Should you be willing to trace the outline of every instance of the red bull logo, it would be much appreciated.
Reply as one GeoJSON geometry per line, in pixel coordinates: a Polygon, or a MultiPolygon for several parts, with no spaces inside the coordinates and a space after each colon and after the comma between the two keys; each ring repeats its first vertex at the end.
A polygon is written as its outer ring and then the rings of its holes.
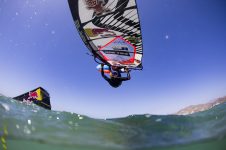
{"type": "Polygon", "coordinates": [[[95,28],[93,29],[92,30],[93,34],[96,35],[103,34],[104,32],[108,32],[108,29],[101,29],[95,28]]]}
{"type": "Polygon", "coordinates": [[[85,3],[88,9],[93,9],[96,13],[98,15],[103,13],[104,12],[109,11],[105,9],[105,6],[107,2],[104,0],[84,0],[85,3]]]}
{"type": "Polygon", "coordinates": [[[34,92],[29,92],[29,95],[28,100],[33,99],[37,99],[38,98],[38,94],[35,90],[34,92]]]}
{"type": "Polygon", "coordinates": [[[97,6],[98,5],[98,1],[96,0],[84,0],[87,6],[87,7],[91,8],[97,6]]]}
{"type": "Polygon", "coordinates": [[[116,35],[117,34],[112,31],[107,30],[109,29],[95,28],[86,28],[85,30],[86,34],[90,37],[98,37],[96,36],[107,37],[105,38],[110,37],[115,37],[116,35]]]}

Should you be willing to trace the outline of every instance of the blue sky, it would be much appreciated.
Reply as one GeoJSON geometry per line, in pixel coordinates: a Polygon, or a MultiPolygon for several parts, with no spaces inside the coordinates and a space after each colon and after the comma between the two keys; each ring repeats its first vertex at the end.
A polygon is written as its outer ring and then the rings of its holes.
{"type": "Polygon", "coordinates": [[[117,89],[111,88],[96,70],[96,64],[91,56],[85,55],[88,51],[80,38],[74,25],[67,1],[45,0],[34,1],[30,0],[0,0],[0,93],[9,96],[16,96],[31,89],[41,86],[48,90],[51,96],[52,108],[55,110],[70,111],[98,118],[120,117],[132,114],[142,114],[146,113],[155,114],[166,114],[173,113],[186,106],[193,104],[204,103],[210,100],[226,95],[226,19],[226,2],[223,0],[137,0],[139,9],[143,35],[144,46],[143,71],[137,71],[132,73],[132,80],[124,83],[121,87],[117,89]]]}

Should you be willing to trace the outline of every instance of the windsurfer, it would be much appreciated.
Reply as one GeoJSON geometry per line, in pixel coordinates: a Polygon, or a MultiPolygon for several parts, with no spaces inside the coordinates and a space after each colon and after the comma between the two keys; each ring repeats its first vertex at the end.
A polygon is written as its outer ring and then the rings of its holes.
{"type": "Polygon", "coordinates": [[[109,67],[110,75],[109,73],[110,79],[109,77],[105,75],[104,70],[104,64],[101,64],[101,74],[102,76],[112,87],[117,88],[121,85],[123,81],[126,81],[131,79],[130,74],[128,69],[124,69],[124,70],[127,74],[127,77],[122,77],[121,74],[121,68],[120,68],[116,66],[109,67]]]}

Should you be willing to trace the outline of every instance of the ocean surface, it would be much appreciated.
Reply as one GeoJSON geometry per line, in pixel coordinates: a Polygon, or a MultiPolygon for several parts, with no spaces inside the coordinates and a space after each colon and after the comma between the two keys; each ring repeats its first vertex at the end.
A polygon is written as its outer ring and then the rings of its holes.
{"type": "Polygon", "coordinates": [[[0,96],[0,150],[226,150],[226,103],[218,105],[207,111],[186,116],[178,116],[174,115],[162,116],[145,114],[147,115],[132,115],[124,118],[112,119],[95,119],[73,113],[65,112],[49,111],[32,104],[19,102],[4,96],[0,96]]]}

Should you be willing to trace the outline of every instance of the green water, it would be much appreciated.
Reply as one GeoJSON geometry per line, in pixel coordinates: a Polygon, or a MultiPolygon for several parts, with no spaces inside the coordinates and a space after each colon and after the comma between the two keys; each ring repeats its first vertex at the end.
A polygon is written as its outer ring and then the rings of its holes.
{"type": "Polygon", "coordinates": [[[215,107],[208,111],[187,116],[177,116],[173,115],[167,116],[145,115],[135,115],[124,118],[102,120],[100,119],[94,119],[73,113],[51,111],[43,109],[33,104],[22,103],[0,95],[0,136],[1,140],[0,145],[0,150],[4,149],[13,150],[97,150],[226,150],[226,104],[222,104],[215,107]]]}

